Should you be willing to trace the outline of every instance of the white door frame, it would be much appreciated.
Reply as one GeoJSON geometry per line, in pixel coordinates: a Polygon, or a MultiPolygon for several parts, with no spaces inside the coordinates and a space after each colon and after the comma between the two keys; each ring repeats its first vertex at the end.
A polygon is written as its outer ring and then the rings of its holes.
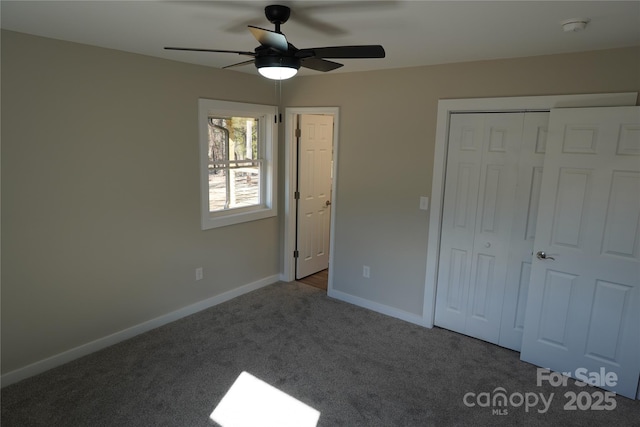
{"type": "Polygon", "coordinates": [[[339,107],[293,107],[285,109],[285,118],[284,122],[285,132],[285,151],[284,218],[283,255],[283,269],[280,280],[288,282],[295,280],[295,262],[293,255],[296,243],[296,205],[294,197],[295,185],[295,179],[297,172],[295,127],[297,123],[295,118],[301,114],[313,114],[332,115],[334,120],[333,138],[332,177],[332,203],[330,207],[330,244],[328,286],[328,290],[332,290],[333,276],[332,271],[334,248],[334,232],[336,201],[336,195],[338,152],[339,107]]]}
{"type": "Polygon", "coordinates": [[[425,287],[422,322],[425,327],[432,328],[434,324],[438,266],[441,231],[441,221],[444,191],[444,179],[448,139],[449,120],[452,113],[471,112],[545,111],[555,108],[580,107],[597,107],[635,105],[638,95],[637,91],[626,93],[592,94],[493,98],[449,99],[439,100],[438,105],[432,184],[426,267],[425,287]]]}

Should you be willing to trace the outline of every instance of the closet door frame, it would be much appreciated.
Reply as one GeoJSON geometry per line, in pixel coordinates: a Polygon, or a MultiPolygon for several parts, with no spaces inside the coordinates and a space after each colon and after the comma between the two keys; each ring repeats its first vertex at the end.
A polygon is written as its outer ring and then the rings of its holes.
{"type": "Polygon", "coordinates": [[[438,106],[434,159],[432,179],[431,200],[426,267],[425,286],[422,321],[423,326],[430,328],[434,327],[437,283],[442,213],[450,116],[454,113],[469,112],[479,113],[496,112],[510,112],[549,111],[554,108],[593,107],[624,106],[636,105],[638,92],[629,92],[625,93],[564,95],[521,97],[454,99],[439,99],[438,106]]]}

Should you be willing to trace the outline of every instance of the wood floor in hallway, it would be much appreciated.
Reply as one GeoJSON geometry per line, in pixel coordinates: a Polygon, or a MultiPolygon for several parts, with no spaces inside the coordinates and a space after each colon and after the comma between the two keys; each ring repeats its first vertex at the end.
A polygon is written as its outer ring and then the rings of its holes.
{"type": "Polygon", "coordinates": [[[328,268],[319,272],[309,276],[297,280],[297,281],[326,291],[328,286],[328,268]]]}

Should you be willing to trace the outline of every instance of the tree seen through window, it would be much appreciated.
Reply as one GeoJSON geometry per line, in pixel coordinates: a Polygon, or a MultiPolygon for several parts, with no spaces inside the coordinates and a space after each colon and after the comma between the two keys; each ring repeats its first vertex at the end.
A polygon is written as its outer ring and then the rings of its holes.
{"type": "Polygon", "coordinates": [[[260,185],[260,170],[262,163],[258,134],[258,119],[243,117],[209,117],[209,144],[208,148],[209,180],[209,211],[213,212],[261,204],[260,185]]]}

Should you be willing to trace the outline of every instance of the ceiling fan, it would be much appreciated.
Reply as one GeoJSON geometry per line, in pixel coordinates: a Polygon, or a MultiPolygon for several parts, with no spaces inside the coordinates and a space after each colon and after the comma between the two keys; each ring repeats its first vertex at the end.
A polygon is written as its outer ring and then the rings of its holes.
{"type": "Polygon", "coordinates": [[[280,26],[290,18],[290,8],[282,5],[270,5],[265,7],[265,15],[270,22],[275,25],[275,31],[268,30],[249,25],[249,30],[261,45],[252,51],[242,51],[196,48],[172,47],[164,47],[168,50],[198,51],[203,52],[231,53],[253,57],[253,59],[230,65],[222,68],[229,68],[254,63],[260,74],[270,79],[281,80],[293,77],[301,67],[324,72],[332,71],[344,65],[327,59],[385,58],[384,48],[380,45],[363,45],[324,47],[299,49],[287,41],[286,37],[280,30],[280,26]]]}

